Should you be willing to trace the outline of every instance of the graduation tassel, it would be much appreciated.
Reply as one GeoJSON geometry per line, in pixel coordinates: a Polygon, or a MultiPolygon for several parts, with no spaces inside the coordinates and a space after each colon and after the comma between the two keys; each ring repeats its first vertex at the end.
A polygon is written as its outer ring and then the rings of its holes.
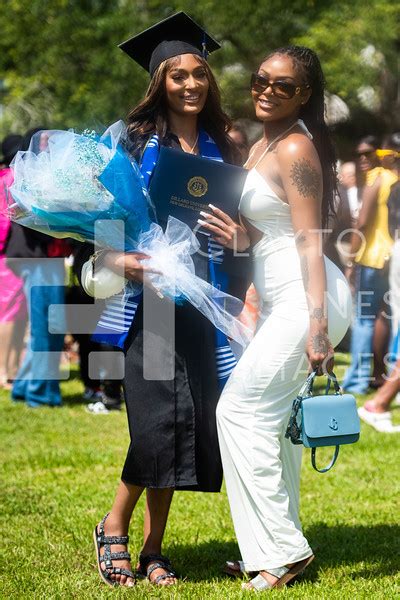
{"type": "Polygon", "coordinates": [[[204,31],[203,35],[202,48],[202,54],[204,59],[207,60],[208,56],[207,45],[206,34],[204,31]]]}

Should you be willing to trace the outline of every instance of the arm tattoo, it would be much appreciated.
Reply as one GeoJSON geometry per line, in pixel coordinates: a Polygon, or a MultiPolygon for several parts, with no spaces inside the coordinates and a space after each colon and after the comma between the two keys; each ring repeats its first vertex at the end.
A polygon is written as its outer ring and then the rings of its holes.
{"type": "Polygon", "coordinates": [[[312,197],[318,201],[320,189],[320,178],[318,173],[309,160],[304,158],[294,162],[291,169],[290,176],[292,183],[297,189],[300,195],[304,197],[312,197]]]}
{"type": "Polygon", "coordinates": [[[311,318],[317,319],[320,324],[325,317],[324,308],[322,307],[317,307],[319,308],[315,308],[311,314],[311,318]]]}
{"type": "Polygon", "coordinates": [[[309,269],[308,265],[307,256],[303,256],[300,263],[301,265],[301,269],[303,280],[304,288],[306,292],[308,291],[309,281],[309,269]]]}
{"type": "Polygon", "coordinates": [[[296,242],[298,245],[303,244],[306,240],[307,239],[305,235],[304,234],[300,234],[299,237],[296,238],[296,242]]]}
{"type": "Polygon", "coordinates": [[[329,348],[328,340],[326,335],[319,333],[313,336],[312,337],[312,346],[314,351],[317,352],[322,353],[324,354],[328,352],[329,348]]]}

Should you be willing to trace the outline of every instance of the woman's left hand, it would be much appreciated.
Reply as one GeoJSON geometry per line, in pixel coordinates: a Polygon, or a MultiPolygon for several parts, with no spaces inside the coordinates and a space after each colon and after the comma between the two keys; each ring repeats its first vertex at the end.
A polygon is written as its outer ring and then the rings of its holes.
{"type": "Polygon", "coordinates": [[[332,373],[334,366],[334,351],[326,331],[315,329],[311,329],[309,335],[307,343],[307,354],[310,365],[312,371],[317,371],[317,375],[321,375],[332,373]]]}
{"type": "Polygon", "coordinates": [[[212,214],[201,211],[200,214],[203,218],[198,220],[199,224],[210,232],[213,239],[226,248],[232,249],[238,252],[243,252],[249,248],[250,244],[250,239],[244,227],[231,219],[231,217],[221,210],[210,204],[209,204],[212,214]]]}

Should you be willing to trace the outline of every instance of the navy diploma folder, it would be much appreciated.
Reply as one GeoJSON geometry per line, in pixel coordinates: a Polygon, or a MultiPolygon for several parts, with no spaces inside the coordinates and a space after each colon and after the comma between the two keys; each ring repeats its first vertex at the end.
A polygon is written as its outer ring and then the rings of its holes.
{"type": "Polygon", "coordinates": [[[186,223],[192,230],[199,227],[197,220],[202,218],[198,211],[212,212],[208,205],[210,203],[224,211],[236,221],[240,199],[248,171],[240,167],[204,158],[167,147],[161,147],[159,158],[153,174],[149,189],[151,198],[154,203],[158,219],[161,225],[166,223],[170,215],[186,223]]]}

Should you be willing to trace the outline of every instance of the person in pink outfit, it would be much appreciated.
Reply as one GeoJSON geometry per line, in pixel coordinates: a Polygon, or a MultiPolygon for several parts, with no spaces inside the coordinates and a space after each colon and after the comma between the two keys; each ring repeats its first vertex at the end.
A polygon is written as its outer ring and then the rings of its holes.
{"type": "Polygon", "coordinates": [[[11,224],[6,214],[7,202],[7,188],[12,184],[13,174],[9,166],[12,159],[21,146],[22,142],[22,136],[16,135],[9,135],[3,141],[1,147],[2,154],[0,172],[0,337],[1,341],[0,348],[0,388],[11,389],[10,382],[15,376],[19,366],[24,334],[26,326],[27,312],[22,280],[13,273],[6,265],[6,258],[4,254],[5,246],[11,224]]]}

